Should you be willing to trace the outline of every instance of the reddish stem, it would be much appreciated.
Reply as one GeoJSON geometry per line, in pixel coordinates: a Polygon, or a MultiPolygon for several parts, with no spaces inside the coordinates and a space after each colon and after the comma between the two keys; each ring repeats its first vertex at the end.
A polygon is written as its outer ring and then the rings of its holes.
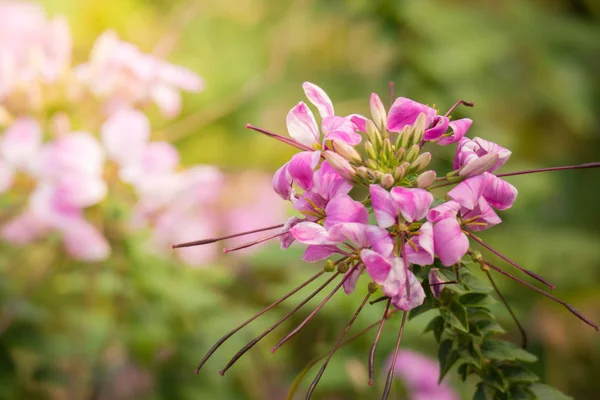
{"type": "Polygon", "coordinates": [[[384,391],[382,395],[382,400],[386,400],[388,397],[390,392],[393,379],[394,371],[397,359],[399,348],[405,325],[408,312],[404,311],[400,328],[396,345],[393,356],[392,362],[389,370],[387,375],[385,387],[384,391]]]}
{"type": "Polygon", "coordinates": [[[191,247],[193,246],[209,244],[228,239],[247,235],[275,229],[282,228],[285,224],[281,224],[258,229],[239,233],[217,238],[199,240],[195,241],[186,242],[178,244],[173,245],[172,248],[178,248],[191,247]]]}
{"type": "Polygon", "coordinates": [[[496,174],[497,177],[502,177],[522,175],[535,173],[555,171],[581,169],[596,168],[600,167],[600,162],[592,162],[583,164],[568,166],[553,167],[543,168],[513,172],[506,173],[500,174],[496,174]]]}
{"type": "Polygon", "coordinates": [[[391,298],[388,298],[387,304],[385,309],[384,314],[381,320],[377,334],[373,343],[370,349],[369,360],[368,364],[369,376],[369,380],[368,385],[372,386],[374,382],[374,359],[377,345],[381,335],[384,324],[387,319],[387,317],[391,302],[391,298]]]}
{"type": "Polygon", "coordinates": [[[446,117],[460,105],[464,105],[468,107],[473,107],[474,105],[474,103],[472,102],[468,102],[463,100],[459,100],[449,109],[445,115],[446,117]]]}
{"type": "Polygon", "coordinates": [[[248,123],[245,128],[253,130],[262,133],[270,137],[297,148],[304,151],[315,151],[315,149],[311,148],[294,140],[275,133],[265,129],[254,126],[248,123]]]}

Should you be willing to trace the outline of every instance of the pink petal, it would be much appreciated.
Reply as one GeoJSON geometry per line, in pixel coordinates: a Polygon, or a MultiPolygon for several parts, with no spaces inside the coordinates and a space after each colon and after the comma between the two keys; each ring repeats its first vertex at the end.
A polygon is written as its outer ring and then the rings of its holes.
{"type": "Polygon", "coordinates": [[[478,149],[476,151],[479,156],[482,156],[486,154],[498,154],[499,158],[497,163],[488,172],[493,172],[500,168],[509,158],[512,153],[511,151],[493,142],[489,141],[476,137],[472,140],[478,145],[478,149]]]}
{"type": "Polygon", "coordinates": [[[330,99],[323,89],[309,82],[304,82],[302,86],[306,96],[311,103],[317,108],[322,119],[333,116],[334,114],[334,110],[333,105],[330,99]]]}
{"type": "Polygon", "coordinates": [[[489,182],[484,191],[483,196],[491,206],[499,210],[505,210],[511,207],[516,199],[518,191],[514,186],[492,174],[486,173],[485,175],[489,182]]]}
{"type": "Polygon", "coordinates": [[[101,132],[102,140],[109,158],[113,159],[120,164],[124,165],[130,162],[137,162],[141,157],[141,155],[150,137],[150,124],[148,119],[145,114],[133,109],[121,109],[114,114],[102,125],[101,132]]]}
{"type": "Polygon", "coordinates": [[[356,222],[363,224],[368,223],[368,212],[362,203],[354,200],[349,196],[345,194],[339,194],[332,199],[327,205],[325,212],[326,212],[325,227],[328,229],[339,223],[356,222]]]}
{"type": "Polygon", "coordinates": [[[156,84],[151,88],[150,96],[154,103],[157,105],[163,116],[170,118],[176,117],[181,111],[182,104],[180,92],[172,86],[165,84],[156,84]]]}
{"type": "Polygon", "coordinates": [[[286,121],[289,135],[298,142],[307,146],[311,147],[315,144],[320,142],[320,133],[314,116],[305,103],[301,102],[290,110],[287,116],[286,121]]]}
{"type": "Polygon", "coordinates": [[[433,228],[434,244],[435,253],[438,257],[444,266],[450,266],[460,261],[461,259],[466,253],[469,247],[469,241],[466,235],[462,232],[458,221],[454,218],[447,218],[435,223],[433,228]]]}
{"type": "Polygon", "coordinates": [[[407,242],[404,246],[405,256],[409,263],[425,266],[433,264],[434,258],[433,225],[429,222],[425,222],[419,230],[419,235],[413,236],[410,241],[416,246],[416,249],[407,242]]]}
{"type": "Polygon", "coordinates": [[[459,211],[461,209],[461,205],[454,201],[449,201],[442,204],[432,209],[428,212],[427,219],[431,222],[437,222],[443,219],[450,218],[456,218],[459,211]]]}
{"type": "Polygon", "coordinates": [[[462,210],[462,217],[463,221],[474,219],[464,225],[472,231],[480,231],[488,229],[502,222],[502,221],[489,204],[484,198],[481,197],[476,207],[472,210],[462,210]],[[476,223],[486,223],[485,227],[476,223]]]}
{"type": "Polygon", "coordinates": [[[313,181],[314,169],[318,163],[320,158],[320,152],[316,151],[306,151],[295,154],[289,162],[288,172],[293,182],[305,190],[310,190],[313,185],[313,181]]]}
{"type": "Polygon", "coordinates": [[[89,177],[76,173],[66,173],[56,184],[55,188],[54,201],[65,206],[70,207],[85,208],[96,204],[103,200],[107,194],[107,186],[103,179],[95,177],[89,177]]]}
{"type": "MultiPolygon", "coordinates": [[[[412,272],[408,270],[408,278],[409,282],[410,290],[405,289],[397,296],[392,298],[392,303],[396,308],[401,310],[408,311],[422,304],[425,298],[425,293],[420,283],[412,272]]],[[[406,287],[406,284],[403,285],[406,287]]]]}
{"type": "Polygon", "coordinates": [[[289,166],[289,162],[278,169],[274,174],[272,183],[274,191],[281,197],[285,200],[291,200],[293,192],[292,183],[292,179],[289,174],[288,170],[289,166]]]}
{"type": "Polygon", "coordinates": [[[369,242],[366,235],[366,230],[369,226],[363,223],[351,222],[346,222],[335,225],[329,229],[329,234],[331,239],[337,242],[349,241],[353,245],[359,248],[365,248],[369,246],[369,242]]]}
{"type": "Polygon", "coordinates": [[[367,249],[363,249],[360,254],[362,260],[365,265],[367,271],[371,278],[377,283],[381,285],[385,282],[389,274],[391,269],[391,265],[389,261],[377,252],[367,249]]]}
{"type": "Polygon", "coordinates": [[[353,123],[346,118],[333,116],[323,119],[322,125],[322,129],[324,136],[324,141],[329,140],[338,140],[353,146],[358,144],[362,141],[362,136],[355,132],[355,127],[353,123]]]}
{"type": "Polygon", "coordinates": [[[458,141],[456,152],[453,162],[453,169],[457,170],[469,163],[475,160],[480,157],[475,152],[479,149],[479,145],[470,139],[465,137],[464,137],[458,141]]]}
{"type": "Polygon", "coordinates": [[[36,120],[26,117],[18,119],[7,128],[0,139],[0,154],[7,163],[15,167],[24,167],[28,166],[36,155],[41,145],[42,136],[40,127],[36,120]]]}
{"type": "Polygon", "coordinates": [[[8,242],[17,245],[24,245],[29,243],[45,234],[51,228],[45,219],[38,216],[29,210],[26,210],[25,212],[11,219],[5,224],[2,226],[1,233],[2,238],[8,242]]]}
{"type": "Polygon", "coordinates": [[[428,281],[430,285],[430,288],[434,297],[439,298],[443,289],[443,281],[440,279],[438,274],[436,268],[431,268],[431,269],[428,275],[428,281]]]}
{"type": "Polygon", "coordinates": [[[360,269],[358,268],[354,268],[354,269],[347,271],[346,274],[348,277],[344,283],[343,285],[344,289],[344,292],[348,295],[352,293],[354,291],[359,278],[360,278],[360,269]]]}
{"type": "Polygon", "coordinates": [[[383,256],[387,258],[391,257],[393,252],[394,244],[394,240],[387,230],[374,225],[370,225],[366,227],[365,233],[368,241],[371,247],[377,252],[383,256]]]}
{"type": "Polygon", "coordinates": [[[353,185],[342,177],[340,175],[327,161],[324,161],[321,166],[314,175],[314,191],[327,201],[335,196],[339,194],[347,194],[352,189],[353,185]]]}
{"type": "Polygon", "coordinates": [[[370,187],[370,193],[374,213],[379,227],[383,228],[387,228],[397,223],[398,215],[400,211],[397,203],[392,198],[390,192],[378,185],[371,184],[370,187]]]}
{"type": "Polygon", "coordinates": [[[423,138],[426,141],[434,141],[440,139],[446,132],[448,128],[449,124],[449,119],[444,116],[436,116],[433,122],[433,126],[425,131],[423,138]]]}
{"type": "Polygon", "coordinates": [[[472,120],[468,118],[465,118],[449,122],[449,128],[454,132],[450,135],[441,137],[436,143],[440,145],[446,145],[451,144],[457,142],[462,139],[472,124],[472,120]]]}
{"type": "Polygon", "coordinates": [[[394,102],[389,111],[387,121],[389,130],[395,132],[399,132],[407,125],[412,126],[416,120],[420,113],[424,113],[426,117],[426,125],[429,126],[433,121],[437,113],[436,110],[407,98],[399,97],[394,102]]]}
{"type": "Polygon", "coordinates": [[[306,249],[302,256],[302,260],[310,263],[321,261],[329,258],[333,254],[340,252],[337,247],[333,245],[309,245],[306,249]]]}
{"type": "Polygon", "coordinates": [[[357,114],[351,114],[345,117],[345,118],[350,120],[354,125],[355,127],[355,131],[362,132],[366,132],[366,127],[368,119],[365,117],[361,115],[357,114]]]}
{"type": "Polygon", "coordinates": [[[103,260],[109,257],[111,251],[108,243],[99,231],[92,225],[83,219],[73,219],[58,228],[63,232],[63,238],[66,250],[71,256],[78,260],[90,262],[94,262],[103,260]]]}
{"type": "Polygon", "coordinates": [[[467,179],[448,192],[448,197],[460,204],[463,207],[470,210],[474,208],[477,204],[489,182],[483,174],[481,174],[467,179]]]}
{"type": "Polygon", "coordinates": [[[391,191],[391,197],[396,203],[405,220],[410,223],[421,219],[425,217],[433,200],[433,195],[426,190],[418,188],[406,188],[398,186],[393,188],[391,191]]]}
{"type": "MultiPolygon", "coordinates": [[[[288,249],[295,240],[295,239],[291,233],[288,233],[280,236],[280,246],[282,250],[288,249]]],[[[281,230],[283,232],[289,231],[292,227],[303,221],[303,220],[295,216],[294,216],[287,219],[283,226],[281,230]]]]}
{"type": "Polygon", "coordinates": [[[302,243],[312,245],[318,245],[335,244],[335,241],[331,240],[327,231],[324,227],[316,223],[310,222],[302,222],[291,228],[290,232],[295,239],[302,243]]]}
{"type": "Polygon", "coordinates": [[[73,171],[92,176],[98,176],[103,173],[104,163],[104,151],[102,147],[95,137],[86,132],[73,132],[73,133],[60,137],[51,142],[47,143],[41,148],[37,173],[41,176],[53,179],[61,176],[67,171],[73,171]]]}

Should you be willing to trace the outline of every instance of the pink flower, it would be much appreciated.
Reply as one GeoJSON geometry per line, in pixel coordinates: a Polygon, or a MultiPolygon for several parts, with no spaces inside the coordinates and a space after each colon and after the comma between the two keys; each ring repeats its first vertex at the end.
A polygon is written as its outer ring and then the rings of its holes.
{"type": "Polygon", "coordinates": [[[453,164],[454,170],[458,170],[461,168],[466,167],[481,157],[488,155],[497,155],[497,159],[493,164],[489,165],[486,171],[491,173],[498,169],[507,161],[511,154],[511,151],[495,143],[477,137],[472,140],[467,138],[463,138],[459,141],[453,164]]]}
{"type": "Polygon", "coordinates": [[[390,109],[388,114],[387,121],[388,130],[395,132],[401,132],[405,126],[412,126],[416,121],[420,114],[424,114],[426,123],[425,124],[426,128],[423,139],[427,141],[437,141],[438,144],[445,145],[453,143],[461,139],[465,134],[472,122],[470,119],[463,119],[450,122],[447,116],[438,116],[436,110],[407,98],[400,97],[395,100],[390,109]],[[452,134],[445,135],[448,128],[452,129],[452,134]]]}

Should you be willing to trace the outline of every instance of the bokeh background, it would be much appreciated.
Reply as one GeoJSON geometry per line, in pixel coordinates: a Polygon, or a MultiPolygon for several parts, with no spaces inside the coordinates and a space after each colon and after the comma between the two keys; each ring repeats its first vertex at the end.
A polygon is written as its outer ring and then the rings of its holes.
{"type": "MultiPolygon", "coordinates": [[[[511,149],[513,154],[503,171],[600,161],[600,3],[594,0],[530,0],[526,1],[426,0],[290,0],[50,0],[42,2],[50,16],[66,15],[74,41],[74,62],[84,62],[96,37],[110,27],[148,53],[152,51],[199,74],[207,82],[204,92],[184,95],[181,117],[167,122],[151,113],[155,135],[178,146],[184,165],[211,164],[236,177],[241,192],[251,190],[259,172],[272,174],[295,150],[244,128],[247,122],[284,134],[286,112],[303,97],[301,83],[308,80],[326,89],[340,114],[368,113],[368,96],[374,91],[386,97],[388,80],[396,83],[396,93],[445,110],[459,98],[475,102],[475,109],[459,108],[454,116],[474,119],[469,135],[482,136],[511,149]]],[[[238,349],[293,307],[293,299],[250,325],[224,345],[197,376],[192,371],[205,352],[223,334],[309,277],[320,267],[299,262],[300,248],[282,252],[275,242],[247,255],[232,254],[193,269],[170,257],[153,255],[143,244],[144,234],[106,234],[114,250],[108,261],[93,263],[74,262],[58,251],[51,239],[23,247],[0,244],[0,399],[281,399],[303,366],[329,349],[361,299],[337,295],[296,338],[272,355],[269,347],[311,311],[306,307],[244,357],[223,378],[217,373],[238,349]]],[[[520,190],[515,207],[501,214],[505,222],[483,237],[488,243],[558,285],[556,294],[599,322],[600,318],[600,171],[581,170],[507,178],[520,190]]],[[[547,382],[578,399],[596,399],[600,390],[600,342],[596,333],[558,305],[517,284],[498,277],[499,285],[528,331],[531,349],[542,360],[532,368],[547,382]]],[[[314,398],[331,399],[378,398],[384,379],[368,388],[366,362],[373,332],[338,351],[323,378],[314,398]]],[[[436,357],[434,337],[420,334],[430,317],[426,314],[409,323],[402,345],[436,357]]],[[[393,318],[386,326],[377,356],[379,373],[392,349],[399,321],[393,318]]],[[[372,307],[356,321],[356,330],[378,319],[382,303],[372,307]]],[[[505,309],[496,307],[510,340],[520,339],[505,309]]],[[[451,152],[435,149],[434,158],[439,168],[450,168],[451,152]]],[[[448,380],[464,398],[470,398],[474,385],[459,385],[451,372],[448,380]]],[[[399,381],[396,398],[404,398],[399,381]]],[[[3,207],[2,220],[12,209],[3,207]]]]}

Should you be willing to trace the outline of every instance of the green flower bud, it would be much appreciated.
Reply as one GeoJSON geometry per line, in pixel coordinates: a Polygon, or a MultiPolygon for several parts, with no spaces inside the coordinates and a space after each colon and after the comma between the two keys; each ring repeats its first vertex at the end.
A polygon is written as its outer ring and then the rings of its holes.
{"type": "Polygon", "coordinates": [[[362,164],[362,159],[359,153],[351,146],[341,141],[333,141],[333,148],[338,154],[346,159],[351,162],[358,164],[362,164]]]}
{"type": "Polygon", "coordinates": [[[403,148],[408,148],[409,143],[411,138],[413,134],[413,128],[409,126],[405,126],[399,136],[399,146],[403,148]]]}
{"type": "Polygon", "coordinates": [[[424,172],[418,176],[416,182],[416,186],[419,188],[426,188],[432,185],[436,178],[436,172],[433,170],[429,170],[424,172]]]}
{"type": "Polygon", "coordinates": [[[403,179],[405,175],[406,171],[404,167],[401,165],[397,167],[396,168],[393,175],[393,176],[397,182],[403,179]]]}
{"type": "Polygon", "coordinates": [[[381,186],[387,189],[389,189],[392,187],[393,187],[395,181],[393,176],[391,174],[387,173],[381,177],[380,182],[381,186]]]}
{"type": "Polygon", "coordinates": [[[373,145],[370,141],[367,140],[364,145],[365,150],[369,158],[373,159],[377,159],[378,157],[377,153],[373,145]]]}
{"type": "Polygon", "coordinates": [[[419,144],[422,139],[424,135],[424,132],[426,128],[426,117],[424,113],[420,113],[415,122],[413,125],[413,134],[412,143],[415,144],[419,144]]]}
{"type": "Polygon", "coordinates": [[[384,106],[380,98],[376,93],[372,93],[370,99],[370,108],[372,119],[375,124],[384,135],[387,134],[387,114],[384,106]]]}
{"type": "Polygon", "coordinates": [[[373,122],[369,119],[367,122],[367,130],[366,134],[368,139],[374,146],[377,151],[381,148],[383,139],[380,132],[373,122]]]}
{"type": "Polygon", "coordinates": [[[405,158],[407,162],[411,163],[416,160],[421,150],[418,144],[416,144],[412,146],[408,151],[405,158]]]}
{"type": "Polygon", "coordinates": [[[424,170],[429,164],[431,160],[432,156],[430,152],[425,152],[421,154],[417,157],[417,158],[411,165],[411,169],[415,172],[420,172],[424,170]]]}

